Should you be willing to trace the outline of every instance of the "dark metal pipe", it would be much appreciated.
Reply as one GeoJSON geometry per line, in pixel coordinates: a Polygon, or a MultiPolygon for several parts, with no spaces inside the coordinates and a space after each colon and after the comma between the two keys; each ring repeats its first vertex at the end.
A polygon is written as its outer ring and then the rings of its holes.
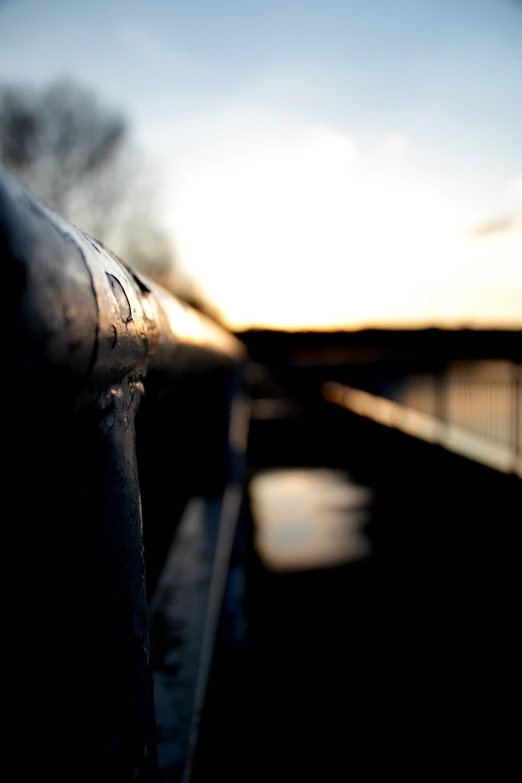
{"type": "MultiPolygon", "coordinates": [[[[12,179],[0,175],[0,252],[8,293],[6,386],[10,391],[6,409],[10,423],[6,438],[6,505],[12,509],[5,542],[16,589],[10,594],[8,612],[14,640],[10,670],[23,688],[8,714],[8,723],[19,727],[12,742],[33,748],[25,763],[28,773],[49,769],[55,781],[76,779],[122,781],[154,779],[154,741],[140,489],[136,451],[135,418],[144,391],[150,402],[188,376],[203,377],[217,371],[233,372],[242,361],[243,347],[226,331],[124,266],[92,239],[50,211],[12,179]],[[20,702],[28,703],[31,717],[21,728],[11,717],[20,710],[20,702]]],[[[207,405],[212,408],[212,384],[207,405]]]]}

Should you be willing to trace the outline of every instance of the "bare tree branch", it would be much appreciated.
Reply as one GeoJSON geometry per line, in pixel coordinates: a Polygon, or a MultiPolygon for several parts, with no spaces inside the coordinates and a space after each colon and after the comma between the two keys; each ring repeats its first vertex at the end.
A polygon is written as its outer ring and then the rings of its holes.
{"type": "Polygon", "coordinates": [[[0,163],[50,207],[93,236],[128,262],[155,278],[172,285],[174,253],[172,243],[158,222],[155,207],[155,188],[146,183],[144,164],[130,143],[127,122],[123,116],[102,106],[92,92],[66,79],[39,90],[10,85],[0,85],[0,163]]]}

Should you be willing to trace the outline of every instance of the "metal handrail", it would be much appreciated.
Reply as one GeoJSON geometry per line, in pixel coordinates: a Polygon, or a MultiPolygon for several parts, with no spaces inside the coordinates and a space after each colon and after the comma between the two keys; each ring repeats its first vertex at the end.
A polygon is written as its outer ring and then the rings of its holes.
{"type": "MultiPolygon", "coordinates": [[[[333,382],[322,384],[322,395],[326,400],[386,426],[398,429],[408,434],[431,443],[437,443],[461,455],[505,473],[513,473],[522,478],[522,462],[520,448],[520,388],[517,382],[513,387],[499,384],[510,404],[505,424],[509,427],[509,436],[501,439],[489,426],[489,430],[474,429],[458,418],[450,408],[443,376],[433,376],[432,410],[426,411],[414,400],[398,400],[372,394],[364,390],[333,382]]],[[[494,386],[490,384],[479,387],[479,391],[494,386]]],[[[486,419],[485,426],[490,424],[486,419]]],[[[465,389],[472,384],[466,384],[465,389]]]]}
{"type": "Polygon", "coordinates": [[[8,176],[0,173],[0,251],[7,288],[7,370],[3,385],[9,389],[8,415],[12,425],[4,440],[7,459],[6,486],[14,517],[6,532],[6,543],[17,574],[25,574],[22,587],[12,599],[13,671],[24,681],[37,729],[30,741],[41,768],[52,764],[54,780],[76,779],[81,768],[82,779],[147,780],[155,779],[153,706],[150,671],[140,478],[146,474],[147,455],[136,454],[136,415],[144,396],[150,409],[183,379],[193,378],[204,387],[203,405],[217,423],[201,450],[212,452],[216,473],[222,473],[228,445],[215,442],[227,437],[233,392],[245,353],[242,344],[225,330],[120,262],[97,242],[55,214],[8,176]],[[27,649],[38,645],[39,672],[31,676],[27,649]],[[28,619],[24,616],[24,593],[41,601],[28,619]]]}

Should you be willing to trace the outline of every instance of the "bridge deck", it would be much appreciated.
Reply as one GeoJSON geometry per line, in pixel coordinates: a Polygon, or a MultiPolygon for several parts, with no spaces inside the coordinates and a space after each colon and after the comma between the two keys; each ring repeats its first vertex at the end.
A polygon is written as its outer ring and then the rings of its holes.
{"type": "Polygon", "coordinates": [[[279,418],[253,420],[249,448],[255,537],[248,570],[247,639],[237,658],[216,658],[195,773],[196,782],[214,779],[219,771],[229,780],[285,780],[382,779],[397,774],[401,779],[420,780],[439,774],[502,773],[515,746],[511,710],[517,702],[519,648],[516,625],[519,588],[520,479],[505,475],[322,402],[279,418]],[[336,533],[336,548],[325,552],[316,530],[318,517],[336,533]],[[315,469],[306,481],[295,469],[315,469]],[[346,514],[344,525],[338,511],[344,506],[346,514]]]}

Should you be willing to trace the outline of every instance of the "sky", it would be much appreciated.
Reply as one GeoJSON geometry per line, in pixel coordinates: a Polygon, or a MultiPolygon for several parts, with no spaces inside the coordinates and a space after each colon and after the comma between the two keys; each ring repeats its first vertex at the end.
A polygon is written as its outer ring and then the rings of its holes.
{"type": "Polygon", "coordinates": [[[94,0],[82,4],[59,0],[0,0],[0,82],[40,85],[65,75],[95,90],[108,106],[124,109],[133,126],[136,141],[161,179],[163,222],[175,238],[182,267],[218,307],[232,327],[353,328],[364,326],[498,326],[522,328],[522,0],[264,0],[147,0],[94,0]]]}

